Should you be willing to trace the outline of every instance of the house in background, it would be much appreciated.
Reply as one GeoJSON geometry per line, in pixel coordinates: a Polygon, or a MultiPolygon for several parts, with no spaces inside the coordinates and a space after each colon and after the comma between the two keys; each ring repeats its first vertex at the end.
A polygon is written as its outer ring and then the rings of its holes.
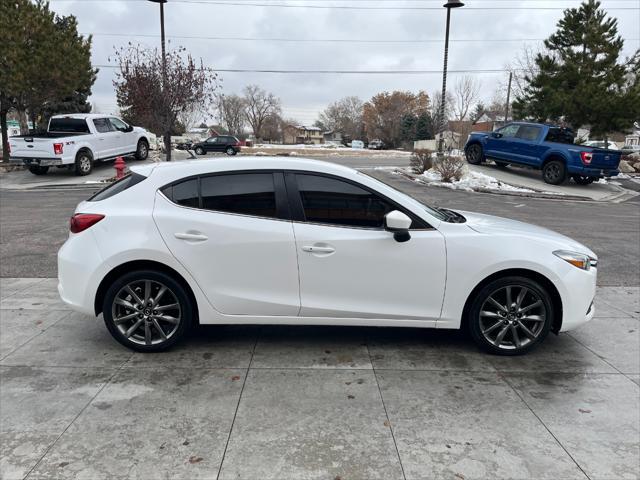
{"type": "Polygon", "coordinates": [[[333,130],[330,131],[324,132],[323,133],[323,139],[324,143],[342,144],[343,142],[343,137],[341,133],[333,130]]]}
{"type": "Polygon", "coordinates": [[[283,136],[284,144],[314,144],[318,145],[324,143],[324,138],[322,130],[318,127],[287,125],[283,131],[283,136]]]}

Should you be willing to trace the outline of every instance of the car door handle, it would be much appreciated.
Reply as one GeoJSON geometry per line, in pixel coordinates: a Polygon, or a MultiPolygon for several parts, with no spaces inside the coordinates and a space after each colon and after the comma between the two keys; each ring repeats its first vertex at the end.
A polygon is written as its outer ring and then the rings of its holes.
{"type": "Polygon", "coordinates": [[[206,235],[197,233],[176,233],[174,234],[175,238],[182,240],[199,242],[200,241],[205,241],[209,239],[206,235]]]}
{"type": "Polygon", "coordinates": [[[304,252],[313,253],[322,253],[326,254],[335,252],[335,248],[328,246],[303,246],[302,249],[304,252]]]}

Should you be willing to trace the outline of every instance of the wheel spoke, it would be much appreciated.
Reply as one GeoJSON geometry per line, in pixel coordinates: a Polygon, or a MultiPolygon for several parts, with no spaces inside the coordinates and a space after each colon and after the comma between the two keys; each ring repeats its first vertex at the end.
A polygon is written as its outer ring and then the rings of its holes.
{"type": "Polygon", "coordinates": [[[157,315],[153,317],[156,318],[154,319],[165,321],[170,323],[174,325],[178,324],[180,320],[177,318],[171,316],[163,315],[157,315]]]}
{"type": "Polygon", "coordinates": [[[132,310],[135,310],[136,308],[134,305],[126,300],[120,298],[116,298],[114,302],[116,304],[132,310]]]}
{"type": "Polygon", "coordinates": [[[486,335],[500,327],[502,325],[502,321],[499,321],[495,323],[495,324],[488,328],[484,330],[483,331],[482,333],[486,335]]]}
{"type": "Polygon", "coordinates": [[[499,347],[502,342],[504,338],[504,337],[509,329],[509,326],[507,325],[499,332],[495,339],[494,344],[499,347]]]}
{"type": "Polygon", "coordinates": [[[533,303],[529,305],[526,307],[520,309],[518,313],[524,314],[525,313],[531,310],[540,306],[542,306],[542,301],[540,300],[538,300],[533,303]]]}
{"type": "Polygon", "coordinates": [[[481,311],[480,314],[481,317],[491,318],[496,319],[500,319],[502,318],[497,312],[485,311],[481,311]]]}
{"type": "Polygon", "coordinates": [[[160,335],[163,340],[167,340],[167,337],[163,330],[157,321],[157,319],[153,318],[152,321],[153,324],[156,329],[160,335]]]}
{"type": "Polygon", "coordinates": [[[124,334],[127,338],[131,337],[131,336],[139,327],[144,321],[144,319],[139,319],[136,323],[129,328],[124,334]]]}
{"type": "Polygon", "coordinates": [[[120,317],[114,319],[114,322],[116,325],[124,322],[131,319],[136,317],[138,314],[139,313],[135,312],[131,314],[130,314],[120,317]]]}
{"type": "Polygon", "coordinates": [[[128,285],[125,288],[125,289],[133,298],[139,305],[144,305],[144,303],[143,301],[132,288],[128,285]]]}
{"type": "Polygon", "coordinates": [[[144,330],[145,332],[145,344],[147,345],[151,345],[152,341],[151,330],[150,326],[148,322],[145,322],[144,330]]]}
{"type": "Polygon", "coordinates": [[[533,315],[529,316],[526,316],[521,318],[521,321],[528,321],[539,322],[543,322],[545,321],[545,317],[540,315],[533,315]]]}
{"type": "Polygon", "coordinates": [[[179,304],[175,303],[173,304],[166,305],[160,306],[155,308],[155,310],[160,311],[164,311],[173,309],[177,309],[179,308],[179,304]]]}
{"type": "Polygon", "coordinates": [[[511,286],[507,286],[505,290],[506,290],[506,304],[507,310],[509,310],[513,307],[511,291],[511,286]]]}
{"type": "Polygon", "coordinates": [[[158,292],[156,296],[152,301],[152,306],[156,306],[160,300],[167,290],[167,287],[163,285],[158,292]]]}
{"type": "Polygon", "coordinates": [[[528,327],[527,328],[524,324],[520,323],[519,326],[530,339],[533,340],[537,337],[536,336],[528,327]]]}
{"type": "Polygon", "coordinates": [[[528,288],[522,287],[518,295],[516,302],[516,309],[519,310],[525,297],[528,292],[528,288]]]}
{"type": "Polygon", "coordinates": [[[489,302],[500,310],[504,312],[508,312],[507,308],[506,308],[498,302],[491,296],[492,297],[489,297],[487,301],[489,302]]]}
{"type": "Polygon", "coordinates": [[[511,331],[514,344],[516,347],[517,348],[521,347],[521,344],[517,330],[517,328],[515,325],[511,325],[511,331]]]}
{"type": "Polygon", "coordinates": [[[144,302],[145,306],[147,305],[151,298],[151,281],[147,280],[145,280],[144,298],[144,302]]]}

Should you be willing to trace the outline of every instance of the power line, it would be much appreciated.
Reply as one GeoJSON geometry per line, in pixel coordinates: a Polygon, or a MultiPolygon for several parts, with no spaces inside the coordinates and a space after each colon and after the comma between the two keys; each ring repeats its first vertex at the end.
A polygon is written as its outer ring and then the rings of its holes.
{"type": "MultiPolygon", "coordinates": [[[[378,75],[415,75],[442,74],[443,70],[335,70],[329,69],[325,70],[317,69],[308,70],[270,69],[259,69],[221,68],[205,67],[205,70],[220,73],[255,73],[278,74],[341,74],[378,75]]],[[[506,69],[448,69],[448,73],[469,73],[480,74],[503,73],[510,71],[506,69]]],[[[108,68],[115,69],[120,67],[117,65],[100,64],[92,66],[95,68],[108,68]]]]}

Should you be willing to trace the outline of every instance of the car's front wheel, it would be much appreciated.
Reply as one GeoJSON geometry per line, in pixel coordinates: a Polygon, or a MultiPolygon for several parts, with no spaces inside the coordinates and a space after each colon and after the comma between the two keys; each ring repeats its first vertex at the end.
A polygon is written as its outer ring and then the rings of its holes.
{"type": "Polygon", "coordinates": [[[195,153],[198,155],[205,155],[205,150],[201,147],[196,147],[195,149],[195,153]]]}
{"type": "Polygon", "coordinates": [[[145,160],[148,158],[149,152],[149,145],[147,141],[143,139],[142,139],[138,141],[135,157],[138,160],[145,160]]]}
{"type": "Polygon", "coordinates": [[[114,338],[123,345],[133,350],[141,352],[155,352],[167,350],[187,335],[192,323],[193,309],[189,296],[182,285],[170,276],[159,271],[147,270],[130,272],[117,279],[106,292],[103,305],[103,313],[105,324],[114,338]]]}
{"type": "Polygon", "coordinates": [[[553,306],[549,293],[538,283],[528,278],[515,276],[497,279],[484,286],[476,295],[469,311],[468,324],[472,337],[481,348],[491,353],[502,355],[517,355],[526,353],[542,342],[547,335],[553,322],[553,306]]]}
{"type": "Polygon", "coordinates": [[[466,158],[469,163],[475,165],[481,164],[484,160],[484,154],[482,146],[478,144],[471,144],[465,151],[466,158]]]}

